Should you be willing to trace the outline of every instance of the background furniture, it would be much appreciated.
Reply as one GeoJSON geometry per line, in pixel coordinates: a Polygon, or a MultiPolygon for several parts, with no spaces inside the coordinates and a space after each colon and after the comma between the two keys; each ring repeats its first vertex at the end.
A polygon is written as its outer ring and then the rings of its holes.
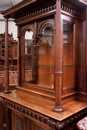
{"type": "Polygon", "coordinates": [[[79,1],[73,0],[74,1],[66,0],[43,0],[45,1],[38,0],[34,0],[28,1],[26,0],[11,8],[7,10],[2,13],[6,19],[5,47],[6,51],[5,56],[5,76],[7,77],[5,80],[5,88],[4,93],[1,93],[0,95],[4,101],[5,106],[6,110],[6,118],[7,130],[21,130],[19,129],[26,130],[58,130],[62,129],[69,130],[73,130],[77,129],[76,123],[87,114],[87,107],[86,103],[87,97],[87,89],[86,72],[87,64],[86,66],[87,58],[86,52],[87,46],[86,47],[87,41],[86,33],[87,25],[87,6],[79,1]],[[9,78],[8,74],[9,70],[8,63],[9,58],[8,57],[9,53],[8,52],[8,17],[14,18],[15,22],[18,27],[18,37],[19,41],[18,52],[18,84],[17,88],[10,93],[9,86],[9,78]]]}
{"type": "MultiPolygon", "coordinates": [[[[18,43],[17,41],[13,39],[13,35],[12,34],[8,34],[8,40],[9,46],[8,44],[8,49],[9,55],[8,53],[9,57],[9,85],[11,90],[14,89],[17,84],[18,86],[18,72],[17,67],[18,53],[17,48],[18,50],[18,43]]],[[[5,67],[5,32],[4,34],[0,34],[0,92],[4,91],[5,87],[5,69],[4,71],[5,67]]],[[[0,105],[0,129],[3,130],[6,126],[5,127],[6,123],[5,117],[6,115],[6,111],[1,99],[0,100],[1,100],[0,105]]]]}
{"type": "MultiPolygon", "coordinates": [[[[13,84],[17,85],[18,83],[18,74],[17,67],[18,53],[18,42],[17,41],[13,39],[13,35],[12,34],[8,34],[8,48],[9,62],[9,84],[11,85],[15,85],[13,84]]],[[[5,70],[4,72],[5,65],[5,32],[4,34],[0,34],[0,85],[3,85],[1,86],[5,85],[5,70]]]]}

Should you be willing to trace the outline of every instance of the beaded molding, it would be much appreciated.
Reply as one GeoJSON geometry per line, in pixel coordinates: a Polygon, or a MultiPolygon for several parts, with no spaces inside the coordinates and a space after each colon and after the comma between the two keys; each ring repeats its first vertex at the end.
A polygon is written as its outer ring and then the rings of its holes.
{"type": "MultiPolygon", "coordinates": [[[[28,14],[22,17],[20,17],[16,19],[15,20],[16,24],[18,22],[20,22],[29,18],[33,18],[34,17],[48,12],[53,11],[55,12],[56,8],[56,4],[52,5],[49,5],[49,6],[36,11],[28,14]]],[[[63,4],[61,4],[61,10],[62,10],[73,15],[78,16],[81,14],[77,11],[63,4]]]]}

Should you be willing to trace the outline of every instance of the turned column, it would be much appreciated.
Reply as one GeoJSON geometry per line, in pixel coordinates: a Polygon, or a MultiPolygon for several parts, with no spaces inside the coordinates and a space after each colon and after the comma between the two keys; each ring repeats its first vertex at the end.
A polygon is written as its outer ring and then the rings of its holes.
{"type": "Polygon", "coordinates": [[[8,51],[8,18],[6,18],[5,21],[5,91],[3,92],[8,93],[9,91],[9,64],[8,51]]]}
{"type": "Polygon", "coordinates": [[[62,37],[61,20],[61,0],[56,0],[56,15],[55,17],[56,21],[55,19],[56,24],[55,35],[55,40],[54,55],[54,79],[55,93],[55,106],[54,111],[58,111],[56,112],[60,111],[58,112],[62,111],[62,104],[61,102],[62,98],[61,93],[62,95],[62,52],[63,48],[62,37]]]}

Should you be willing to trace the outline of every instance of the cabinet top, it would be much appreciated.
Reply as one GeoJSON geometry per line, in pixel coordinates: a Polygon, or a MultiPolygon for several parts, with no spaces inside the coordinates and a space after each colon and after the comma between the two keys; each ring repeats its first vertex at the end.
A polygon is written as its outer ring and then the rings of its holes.
{"type": "MultiPolygon", "coordinates": [[[[23,1],[6,10],[2,12],[3,16],[6,18],[14,18],[15,19],[19,17],[19,15],[22,15],[26,13],[24,12],[31,12],[36,9],[36,10],[41,7],[49,5],[49,3],[52,4],[50,3],[55,3],[56,5],[56,1],[54,0],[42,0],[44,1],[38,0],[30,0],[26,1],[23,1]]],[[[59,0],[63,2],[61,3],[66,3],[67,6],[71,6],[70,5],[78,9],[79,10],[80,10],[86,6],[87,5],[79,1],[83,1],[81,0],[72,0],[74,1],[66,0],[59,0]]]]}
{"type": "Polygon", "coordinates": [[[23,1],[19,3],[18,4],[13,6],[13,7],[10,8],[5,11],[2,12],[2,13],[4,17],[9,17],[7,18],[11,17],[9,18],[15,18],[21,13],[28,11],[32,9],[37,8],[42,5],[49,2],[53,1],[55,0],[43,0],[45,1],[37,0],[29,0],[27,1],[23,1]]]}

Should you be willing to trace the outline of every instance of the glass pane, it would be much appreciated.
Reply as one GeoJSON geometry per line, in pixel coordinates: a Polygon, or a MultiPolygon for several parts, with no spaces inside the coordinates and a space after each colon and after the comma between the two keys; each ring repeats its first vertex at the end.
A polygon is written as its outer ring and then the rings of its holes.
{"type": "Polygon", "coordinates": [[[63,43],[73,44],[73,33],[72,32],[73,28],[73,24],[71,23],[64,22],[63,25],[63,43]]]}
{"type": "Polygon", "coordinates": [[[38,52],[38,84],[42,85],[47,86],[53,87],[54,83],[54,42],[53,44],[54,36],[53,38],[54,32],[52,26],[49,24],[45,26],[42,33],[43,34],[42,39],[40,43],[39,49],[38,52]]]}
{"type": "Polygon", "coordinates": [[[63,88],[69,88],[74,87],[74,73],[75,69],[73,68],[75,67],[74,64],[75,66],[74,59],[74,45],[73,40],[74,42],[73,38],[74,40],[73,31],[74,33],[73,28],[74,24],[69,22],[64,21],[63,24],[63,44],[64,42],[63,47],[63,88]]]}
{"type": "Polygon", "coordinates": [[[31,30],[27,30],[25,34],[25,80],[26,82],[30,82],[32,79],[32,61],[33,63],[32,58],[32,42],[33,32],[31,30]]]}
{"type": "Polygon", "coordinates": [[[40,39],[38,43],[37,44],[34,36],[33,37],[33,32],[30,30],[27,31],[25,35],[26,36],[25,39],[25,82],[36,84],[40,85],[38,86],[53,87],[54,85],[54,39],[53,35],[54,37],[54,32],[53,27],[49,24],[45,25],[42,31],[42,34],[40,35],[40,39]]]}

